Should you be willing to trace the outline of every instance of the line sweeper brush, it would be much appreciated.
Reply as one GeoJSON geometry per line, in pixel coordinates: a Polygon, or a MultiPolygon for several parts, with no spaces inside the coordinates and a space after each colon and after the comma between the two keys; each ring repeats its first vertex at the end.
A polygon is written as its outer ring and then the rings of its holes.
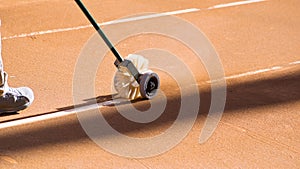
{"type": "Polygon", "coordinates": [[[141,56],[133,54],[129,54],[127,58],[124,60],[109,40],[105,34],[98,25],[94,18],[93,18],[89,12],[80,0],[75,0],[75,1],[91,23],[101,37],[114,55],[115,55],[116,59],[115,63],[114,63],[118,70],[115,75],[114,80],[114,86],[117,92],[118,92],[118,96],[132,100],[139,98],[151,99],[156,95],[159,88],[160,83],[158,75],[152,71],[148,69],[148,60],[141,56]]]}

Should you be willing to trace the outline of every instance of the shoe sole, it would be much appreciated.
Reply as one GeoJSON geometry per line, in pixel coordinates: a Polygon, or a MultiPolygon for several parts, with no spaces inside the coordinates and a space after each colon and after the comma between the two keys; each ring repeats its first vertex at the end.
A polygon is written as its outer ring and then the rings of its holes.
{"type": "Polygon", "coordinates": [[[30,106],[30,102],[27,103],[21,106],[12,108],[10,109],[0,109],[0,113],[14,113],[25,109],[30,106]]]}

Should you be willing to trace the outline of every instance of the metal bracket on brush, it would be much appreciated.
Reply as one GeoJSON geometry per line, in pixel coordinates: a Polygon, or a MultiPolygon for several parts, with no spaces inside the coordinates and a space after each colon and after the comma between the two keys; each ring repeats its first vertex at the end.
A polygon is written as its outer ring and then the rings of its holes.
{"type": "Polygon", "coordinates": [[[123,72],[127,72],[133,76],[138,83],[140,83],[139,76],[140,78],[140,74],[136,68],[130,60],[125,59],[121,62],[117,59],[114,63],[114,64],[119,70],[123,72]]]}

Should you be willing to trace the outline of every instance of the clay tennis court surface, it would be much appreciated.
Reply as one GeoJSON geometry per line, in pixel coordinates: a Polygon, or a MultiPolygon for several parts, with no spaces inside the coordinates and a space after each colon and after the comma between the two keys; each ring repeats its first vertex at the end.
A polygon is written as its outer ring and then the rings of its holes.
{"type": "MultiPolygon", "coordinates": [[[[127,1],[87,0],[83,1],[99,23],[104,23],[121,18],[153,12],[157,13],[174,12],[173,15],[193,24],[206,35],[217,51],[224,69],[227,88],[225,108],[222,118],[212,136],[204,144],[199,144],[199,137],[209,110],[211,96],[210,81],[207,71],[201,62],[190,49],[173,39],[151,34],[133,36],[117,44],[117,48],[123,55],[150,48],[169,50],[191,69],[196,80],[200,95],[200,104],[197,119],[185,138],[175,147],[161,154],[146,158],[128,158],[116,155],[100,147],[89,138],[82,128],[75,113],[35,121],[17,124],[24,119],[35,119],[51,114],[65,113],[72,110],[74,104],[72,92],[74,72],[77,60],[85,44],[95,32],[92,27],[85,27],[89,23],[73,0],[0,0],[0,10],[2,42],[2,55],[5,69],[8,73],[10,87],[29,86],[34,90],[35,100],[31,107],[16,114],[2,114],[0,118],[0,168],[299,168],[300,164],[300,22],[300,3],[296,0],[279,0],[257,1],[245,4],[244,1],[224,0],[187,2],[182,0],[169,1],[127,1]],[[10,127],[2,127],[9,123],[10,127]]],[[[99,108],[109,123],[122,134],[132,137],[152,137],[163,133],[173,124],[180,108],[180,100],[188,98],[192,93],[182,97],[174,80],[166,73],[158,71],[161,78],[161,89],[166,94],[168,103],[164,112],[157,120],[147,124],[143,124],[131,122],[120,115],[114,106],[103,106],[99,108]]],[[[101,103],[110,100],[113,75],[115,71],[113,54],[107,53],[95,78],[95,98],[101,103]]],[[[143,100],[131,103],[140,110],[149,109],[149,101],[143,100]]],[[[106,136],[109,141],[114,144],[114,136],[106,136]]],[[[126,32],[126,25],[134,24],[126,21],[122,31],[126,32]]],[[[187,117],[183,123],[194,120],[187,117]]],[[[121,105],[126,108],[129,103],[121,105]]],[[[160,101],[158,96],[154,101],[160,101]]]]}

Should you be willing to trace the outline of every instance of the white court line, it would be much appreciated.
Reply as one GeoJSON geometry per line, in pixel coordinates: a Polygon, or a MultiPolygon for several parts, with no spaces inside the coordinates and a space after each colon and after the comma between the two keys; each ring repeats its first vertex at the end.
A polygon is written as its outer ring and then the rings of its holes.
{"type": "Polygon", "coordinates": [[[229,7],[242,5],[254,3],[267,1],[265,0],[248,0],[246,1],[242,1],[229,3],[216,5],[208,8],[206,8],[210,10],[211,9],[215,9],[229,7]]]}
{"type": "Polygon", "coordinates": [[[232,75],[232,76],[225,77],[225,79],[234,79],[244,77],[258,74],[267,72],[277,70],[284,68],[280,66],[276,66],[274,67],[264,69],[256,70],[257,71],[252,71],[236,75],[232,75]]]}
{"type": "MultiPolygon", "coordinates": [[[[107,101],[110,103],[103,102],[105,103],[93,104],[89,105],[80,107],[77,108],[64,111],[60,111],[53,113],[41,115],[36,115],[38,116],[31,117],[15,120],[10,121],[2,123],[0,123],[0,129],[3,129],[11,127],[18,126],[31,123],[43,121],[56,118],[62,117],[80,112],[92,110],[100,108],[106,105],[106,104],[108,105],[113,104],[113,101],[107,101]]],[[[115,102],[118,103],[120,102],[115,102]]]]}
{"type": "Polygon", "coordinates": [[[11,127],[23,125],[46,120],[57,118],[65,116],[76,113],[74,109],[73,111],[62,111],[55,113],[43,115],[32,117],[21,119],[11,121],[2,123],[0,123],[0,129],[3,129],[11,127]]]}
{"type": "Polygon", "coordinates": [[[300,61],[297,61],[289,63],[291,65],[293,65],[300,64],[300,61]]]}
{"type": "Polygon", "coordinates": [[[195,8],[190,8],[188,9],[187,9],[175,11],[168,12],[162,13],[153,14],[140,16],[128,18],[115,20],[113,21],[106,22],[102,24],[99,25],[107,25],[121,23],[129,22],[134,21],[149,19],[154,18],[166,16],[173,15],[188,13],[195,12],[199,11],[201,9],[195,8]]]}
{"type": "MultiPolygon", "coordinates": [[[[195,12],[199,11],[202,9],[194,8],[190,8],[188,9],[178,10],[169,12],[154,14],[147,15],[129,18],[122,19],[111,21],[105,22],[98,25],[107,25],[121,23],[134,21],[147,19],[160,17],[164,16],[181,14],[195,12]]],[[[93,26],[89,24],[89,25],[78,26],[74,27],[66,28],[61,28],[43,31],[34,32],[28,33],[24,33],[16,35],[9,36],[7,37],[3,37],[2,40],[6,40],[10,39],[27,37],[39,35],[49,34],[54,33],[65,32],[70,31],[83,29],[88,28],[93,26]]],[[[205,9],[208,10],[229,7],[233,6],[237,6],[247,4],[261,2],[266,1],[268,0],[245,0],[247,1],[242,1],[224,4],[216,5],[205,9]]]]}
{"type": "Polygon", "coordinates": [[[235,79],[245,77],[259,74],[268,72],[278,70],[280,70],[287,67],[287,65],[293,65],[300,64],[300,60],[298,61],[291,62],[284,66],[276,66],[269,68],[261,69],[253,71],[251,71],[239,74],[228,76],[227,76],[223,79],[217,79],[206,81],[206,83],[212,84],[210,83],[215,83],[225,80],[235,79]]]}
{"type": "MultiPolygon", "coordinates": [[[[140,16],[128,18],[120,19],[106,22],[98,24],[98,25],[102,26],[106,25],[110,25],[119,23],[123,23],[135,21],[148,19],[161,17],[170,15],[174,15],[187,13],[199,11],[201,9],[193,8],[189,8],[191,9],[187,9],[174,11],[162,13],[153,14],[140,16]]],[[[2,38],[2,40],[5,40],[17,38],[27,37],[39,35],[49,34],[54,33],[65,32],[70,31],[83,29],[88,28],[93,26],[90,24],[88,25],[80,26],[68,28],[65,28],[55,29],[43,31],[28,33],[24,33],[22,34],[5,37],[2,38]]]]}
{"type": "Polygon", "coordinates": [[[252,71],[247,72],[235,75],[228,76],[223,79],[216,79],[208,81],[205,82],[208,83],[214,83],[222,81],[225,79],[226,80],[235,79],[249,76],[256,75],[262,73],[268,72],[281,69],[284,67],[280,66],[274,66],[274,67],[263,69],[252,71]]]}

